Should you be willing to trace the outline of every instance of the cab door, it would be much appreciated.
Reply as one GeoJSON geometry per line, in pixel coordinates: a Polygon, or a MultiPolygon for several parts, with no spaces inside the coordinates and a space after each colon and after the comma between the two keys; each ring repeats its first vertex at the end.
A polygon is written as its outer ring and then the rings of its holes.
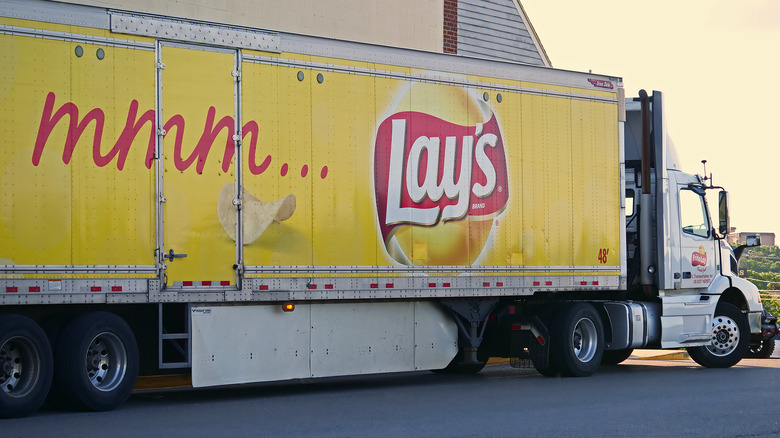
{"type": "Polygon", "coordinates": [[[238,256],[235,234],[237,209],[231,202],[235,198],[236,176],[234,163],[236,123],[235,67],[238,57],[237,51],[199,46],[161,43],[158,48],[159,123],[163,129],[161,195],[163,223],[162,257],[165,264],[165,281],[168,288],[207,287],[236,287],[237,277],[234,269],[238,256]]]}
{"type": "Polygon", "coordinates": [[[703,192],[686,184],[672,185],[677,191],[672,193],[669,219],[672,242],[666,249],[670,254],[670,258],[673,262],[674,288],[660,291],[662,306],[662,335],[661,344],[663,348],[685,347],[704,344],[711,341],[711,326],[717,300],[706,294],[706,289],[716,276],[718,260],[715,250],[715,240],[703,192]]]}
{"type": "Polygon", "coordinates": [[[682,289],[707,288],[717,274],[717,262],[716,243],[703,191],[696,191],[686,186],[680,186],[679,191],[680,237],[680,270],[681,280],[680,285],[682,289]]]}

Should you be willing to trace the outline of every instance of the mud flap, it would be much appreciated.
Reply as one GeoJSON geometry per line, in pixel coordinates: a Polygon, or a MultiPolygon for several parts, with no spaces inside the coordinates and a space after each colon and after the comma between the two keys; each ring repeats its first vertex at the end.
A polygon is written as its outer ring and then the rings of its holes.
{"type": "Polygon", "coordinates": [[[530,320],[512,324],[511,328],[510,365],[515,368],[526,368],[537,367],[546,368],[549,363],[549,333],[544,325],[539,318],[534,317],[530,320]]]}

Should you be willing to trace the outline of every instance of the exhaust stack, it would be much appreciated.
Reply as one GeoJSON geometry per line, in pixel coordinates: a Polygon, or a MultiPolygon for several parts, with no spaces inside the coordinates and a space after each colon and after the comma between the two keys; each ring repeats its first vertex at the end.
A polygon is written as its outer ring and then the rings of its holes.
{"type": "Polygon", "coordinates": [[[649,98],[647,93],[644,89],[639,91],[641,110],[642,131],[641,144],[641,180],[642,190],[640,200],[640,243],[639,247],[640,253],[640,282],[647,296],[655,296],[653,291],[655,267],[653,263],[653,248],[652,244],[653,230],[653,220],[652,216],[653,206],[653,199],[651,191],[651,162],[652,152],[650,138],[650,117],[649,98]]]}

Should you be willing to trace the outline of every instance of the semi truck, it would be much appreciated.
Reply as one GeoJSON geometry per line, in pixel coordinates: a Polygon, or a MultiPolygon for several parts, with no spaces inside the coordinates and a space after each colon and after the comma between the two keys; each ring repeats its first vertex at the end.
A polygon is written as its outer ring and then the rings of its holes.
{"type": "Polygon", "coordinates": [[[736,257],[724,238],[729,229],[728,192],[707,178],[682,172],[665,124],[663,93],[656,91],[627,99],[619,77],[418,51],[97,7],[51,2],[2,0],[0,6],[0,413],[9,418],[36,412],[48,396],[91,411],[117,409],[132,392],[139,376],[185,375],[195,388],[305,378],[426,370],[479,373],[488,357],[508,357],[515,365],[530,364],[545,376],[589,376],[603,363],[618,363],[641,348],[685,349],[704,367],[730,367],[745,355],[751,335],[761,332],[761,302],[756,287],[736,275],[736,257]]]}

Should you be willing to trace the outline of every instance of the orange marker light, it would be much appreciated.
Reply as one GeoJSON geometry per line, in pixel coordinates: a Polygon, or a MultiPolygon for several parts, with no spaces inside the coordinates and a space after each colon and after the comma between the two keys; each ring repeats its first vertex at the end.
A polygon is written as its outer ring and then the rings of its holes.
{"type": "Polygon", "coordinates": [[[291,303],[287,303],[283,304],[282,309],[285,312],[291,312],[295,310],[295,304],[290,302],[291,303]]]}

